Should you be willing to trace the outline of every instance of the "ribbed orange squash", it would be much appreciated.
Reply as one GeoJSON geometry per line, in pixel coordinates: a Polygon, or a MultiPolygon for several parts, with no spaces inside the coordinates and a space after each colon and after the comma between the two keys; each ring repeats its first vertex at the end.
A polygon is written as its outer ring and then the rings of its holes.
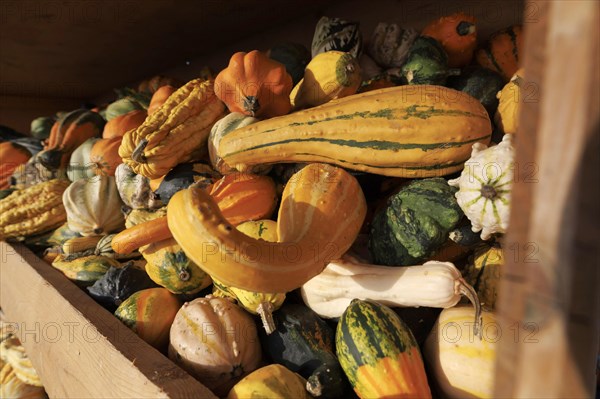
{"type": "Polygon", "coordinates": [[[258,118],[267,118],[288,114],[292,108],[289,97],[293,87],[292,77],[287,73],[284,65],[270,58],[265,54],[257,50],[248,53],[242,52],[235,53],[231,58],[228,67],[219,73],[215,80],[215,93],[228,107],[231,112],[240,112],[258,118]]]}
{"type": "Polygon", "coordinates": [[[277,195],[274,181],[270,177],[258,175],[239,173],[235,173],[222,177],[206,190],[218,205],[221,212],[230,224],[235,226],[245,221],[252,220],[256,220],[270,217],[277,203],[277,195]]]}
{"type": "Polygon", "coordinates": [[[120,146],[122,141],[122,137],[116,137],[109,139],[101,139],[94,143],[90,153],[90,162],[95,164],[95,175],[114,176],[117,166],[121,164],[122,160],[118,152],[120,146]]]}
{"type": "Polygon", "coordinates": [[[278,218],[278,244],[249,237],[237,230],[227,221],[210,195],[201,189],[188,189],[177,192],[168,203],[167,214],[169,228],[187,256],[212,276],[226,285],[256,292],[287,292],[299,287],[322,270],[328,262],[339,257],[346,252],[357,236],[366,213],[366,202],[360,186],[354,177],[342,169],[327,164],[310,164],[292,176],[284,190],[278,218]]]}
{"type": "Polygon", "coordinates": [[[7,141],[0,143],[0,189],[5,189],[9,187],[10,183],[10,178],[17,167],[27,162],[31,157],[31,153],[24,147],[18,144],[7,141]]]}
{"type": "Polygon", "coordinates": [[[108,139],[116,137],[121,137],[128,131],[139,127],[145,120],[148,114],[143,110],[135,110],[125,114],[117,116],[106,123],[102,135],[103,139],[108,139]]]}

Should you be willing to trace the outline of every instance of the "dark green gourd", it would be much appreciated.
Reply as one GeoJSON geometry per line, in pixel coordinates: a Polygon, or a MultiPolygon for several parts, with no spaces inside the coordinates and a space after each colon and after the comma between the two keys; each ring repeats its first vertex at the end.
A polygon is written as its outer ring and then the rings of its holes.
{"type": "Polygon", "coordinates": [[[378,211],[373,218],[369,238],[369,249],[375,262],[382,265],[399,266],[417,265],[435,253],[447,239],[449,233],[458,223],[463,215],[454,195],[457,190],[449,185],[444,178],[429,178],[420,180],[415,180],[388,199],[387,205],[378,211]]]}
{"type": "Polygon", "coordinates": [[[504,87],[504,80],[502,76],[496,72],[486,68],[478,66],[470,66],[463,69],[459,76],[449,76],[446,86],[466,93],[480,101],[487,111],[492,120],[498,106],[498,100],[496,96],[499,91],[504,87]]]}
{"type": "Polygon", "coordinates": [[[87,288],[89,295],[110,311],[116,310],[118,306],[130,296],[136,292],[144,289],[158,287],[149,277],[145,271],[134,267],[130,264],[127,264],[121,268],[112,267],[106,272],[102,278],[98,280],[91,286],[87,288]]]}
{"type": "Polygon", "coordinates": [[[451,72],[448,66],[448,57],[445,51],[439,42],[431,37],[423,36],[419,36],[413,43],[410,49],[406,63],[402,66],[402,74],[408,83],[412,85],[444,85],[451,72]]]}
{"type": "Polygon", "coordinates": [[[307,379],[307,389],[313,396],[321,398],[329,398],[344,397],[344,391],[349,388],[346,378],[334,352],[335,333],[326,322],[319,318],[317,314],[306,306],[286,303],[273,315],[276,325],[276,331],[269,335],[262,332],[262,347],[275,363],[279,363],[307,379]]]}

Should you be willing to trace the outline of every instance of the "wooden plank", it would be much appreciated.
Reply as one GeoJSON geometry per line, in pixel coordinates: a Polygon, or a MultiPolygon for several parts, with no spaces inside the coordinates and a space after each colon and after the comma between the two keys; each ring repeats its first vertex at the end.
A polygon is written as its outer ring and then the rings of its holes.
{"type": "Polygon", "coordinates": [[[209,390],[137,336],[110,313],[98,305],[84,292],[22,245],[11,245],[0,241],[0,304],[5,314],[5,319],[10,321],[37,370],[50,397],[104,398],[155,398],[159,397],[182,398],[217,398],[209,390]]]}
{"type": "Polygon", "coordinates": [[[495,397],[593,397],[595,390],[595,367],[600,327],[600,311],[598,250],[600,246],[599,213],[599,147],[598,128],[600,124],[598,31],[599,3],[586,1],[554,2],[530,1],[525,8],[535,7],[540,16],[535,23],[526,24],[524,60],[527,93],[538,93],[532,101],[523,103],[517,139],[517,173],[513,193],[510,227],[505,244],[507,260],[501,286],[498,309],[501,332],[512,335],[514,339],[502,340],[498,352],[495,397]]]}

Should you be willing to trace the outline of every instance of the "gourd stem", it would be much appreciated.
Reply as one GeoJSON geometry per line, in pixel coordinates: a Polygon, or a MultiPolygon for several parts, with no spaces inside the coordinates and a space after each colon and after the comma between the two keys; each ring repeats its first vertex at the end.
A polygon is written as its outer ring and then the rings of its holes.
{"type": "Polygon", "coordinates": [[[466,297],[473,305],[475,309],[474,335],[477,336],[481,341],[482,337],[482,327],[481,305],[478,297],[476,292],[473,287],[466,282],[463,278],[458,278],[457,282],[460,294],[466,297]]]}
{"type": "Polygon", "coordinates": [[[496,198],[498,196],[496,191],[494,187],[486,184],[482,186],[481,190],[481,194],[484,198],[492,200],[496,198]]]}
{"type": "Polygon", "coordinates": [[[255,311],[260,315],[265,331],[269,335],[275,331],[275,325],[272,313],[274,309],[272,303],[266,301],[260,303],[255,311]]]}
{"type": "Polygon", "coordinates": [[[181,281],[185,281],[184,282],[189,280],[191,276],[188,270],[185,269],[187,268],[181,268],[183,269],[179,270],[178,277],[181,281]]]}
{"type": "Polygon", "coordinates": [[[143,153],[143,152],[148,144],[148,140],[146,139],[142,139],[135,148],[131,154],[131,159],[136,162],[141,163],[146,163],[146,158],[143,153]]]}

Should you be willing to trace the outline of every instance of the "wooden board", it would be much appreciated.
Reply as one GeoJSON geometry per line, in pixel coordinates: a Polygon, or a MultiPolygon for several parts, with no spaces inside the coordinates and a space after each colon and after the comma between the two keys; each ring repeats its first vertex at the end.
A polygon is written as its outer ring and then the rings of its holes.
{"type": "Polygon", "coordinates": [[[208,389],[142,340],[111,314],[95,303],[93,299],[54,269],[22,245],[11,245],[0,241],[0,304],[6,321],[13,322],[12,326],[37,370],[50,397],[93,398],[101,397],[122,398],[130,397],[141,398],[217,398],[208,389]]]}
{"type": "Polygon", "coordinates": [[[600,245],[599,210],[600,151],[599,50],[600,42],[597,27],[600,3],[591,1],[547,2],[530,1],[539,11],[539,19],[526,24],[524,60],[526,85],[517,137],[517,170],[513,192],[510,226],[504,246],[506,263],[499,296],[498,313],[501,333],[511,335],[512,339],[502,340],[498,353],[495,397],[550,397],[589,398],[594,396],[596,379],[595,371],[600,327],[600,266],[598,262],[600,245]]]}

